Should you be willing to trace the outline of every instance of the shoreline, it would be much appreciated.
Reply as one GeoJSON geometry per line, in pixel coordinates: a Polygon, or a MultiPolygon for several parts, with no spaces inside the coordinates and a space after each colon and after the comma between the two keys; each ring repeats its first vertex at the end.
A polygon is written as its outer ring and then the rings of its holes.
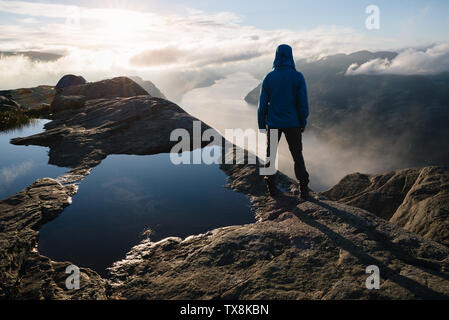
{"type": "MultiPolygon", "coordinates": [[[[405,230],[365,210],[327,199],[324,195],[314,193],[310,201],[300,200],[290,179],[278,172],[278,182],[284,191],[275,199],[266,195],[262,177],[258,173],[257,165],[241,164],[224,164],[219,167],[227,174],[229,181],[227,187],[248,196],[253,207],[257,221],[251,224],[224,227],[184,238],[168,238],[156,243],[145,240],[129,250],[127,257],[111,266],[111,277],[103,278],[88,268],[80,268],[80,290],[68,290],[65,286],[66,275],[64,271],[71,262],[55,262],[35,251],[40,226],[59,215],[69,203],[75,191],[72,183],[83,178],[109,154],[153,154],[169,151],[176,142],[170,142],[168,138],[172,128],[184,128],[193,135],[193,118],[178,106],[166,100],[145,95],[134,95],[133,84],[122,78],[131,97],[114,96],[118,92],[110,92],[112,97],[86,100],[84,104],[60,111],[45,127],[46,131],[29,137],[13,139],[13,144],[46,146],[50,148],[50,163],[72,167],[66,180],[69,184],[64,186],[53,179],[41,179],[17,194],[0,201],[1,212],[6,212],[0,221],[1,234],[0,297],[8,299],[270,299],[387,299],[449,299],[449,248],[441,244],[405,230]],[[383,279],[382,290],[369,290],[364,287],[366,277],[365,268],[371,264],[379,265],[383,279]]],[[[210,128],[203,123],[201,131],[210,128]]],[[[111,87],[106,80],[103,88],[111,87]]],[[[235,147],[222,152],[234,152],[235,147]]]]}

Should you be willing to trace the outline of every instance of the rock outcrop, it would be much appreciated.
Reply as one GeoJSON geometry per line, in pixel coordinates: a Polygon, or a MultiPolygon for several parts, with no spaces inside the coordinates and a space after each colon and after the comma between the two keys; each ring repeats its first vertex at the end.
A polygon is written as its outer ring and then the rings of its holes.
{"type": "Polygon", "coordinates": [[[72,96],[60,95],[56,95],[50,106],[51,112],[54,113],[58,113],[65,110],[74,109],[79,109],[84,106],[86,101],[86,97],[84,96],[72,96]]]}
{"type": "Polygon", "coordinates": [[[31,120],[27,113],[28,111],[20,106],[17,102],[12,99],[8,98],[4,96],[0,96],[0,132],[6,130],[15,128],[19,128],[22,126],[29,124],[31,120]]]}
{"type": "Polygon", "coordinates": [[[405,229],[416,233],[449,246],[449,169],[440,167],[427,167],[402,170],[378,175],[369,175],[357,173],[346,176],[335,186],[322,194],[332,200],[338,201],[349,205],[365,209],[380,217],[398,225],[405,229]]]}
{"type": "Polygon", "coordinates": [[[4,96],[0,96],[0,112],[5,111],[9,111],[14,110],[21,109],[21,106],[15,101],[11,99],[4,96]]]}
{"type": "MultiPolygon", "coordinates": [[[[107,91],[107,95],[112,96],[106,99],[96,99],[97,94],[91,93],[92,88],[106,88],[108,81],[104,81],[80,86],[69,87],[70,94],[82,94],[76,98],[63,95],[56,97],[55,101],[68,101],[74,108],[61,107],[62,111],[55,114],[52,122],[45,125],[46,132],[24,138],[17,138],[12,140],[12,144],[23,145],[36,145],[50,147],[49,163],[74,168],[71,173],[83,174],[95,166],[109,154],[129,154],[146,155],[169,151],[178,141],[170,141],[170,133],[176,128],[185,128],[193,138],[193,118],[178,106],[164,99],[151,97],[147,94],[124,98],[115,96],[123,94],[142,93],[138,86],[135,91],[122,91],[123,85],[114,86],[121,79],[115,78],[110,81],[111,87],[107,91]],[[94,100],[88,99],[94,95],[94,100]]],[[[202,130],[210,128],[203,124],[202,130]]]]}
{"type": "MultiPolygon", "coordinates": [[[[151,154],[169,151],[176,141],[170,142],[170,132],[176,128],[185,128],[193,135],[192,122],[193,118],[176,105],[166,100],[149,96],[139,86],[129,79],[116,78],[109,81],[71,87],[84,94],[82,99],[84,104],[65,108],[53,116],[53,121],[46,126],[46,132],[26,138],[20,138],[13,140],[19,143],[46,146],[50,147],[50,162],[60,166],[72,166],[73,170],[63,179],[67,183],[80,180],[86,175],[108,155],[113,153],[138,154],[151,154]],[[119,97],[104,99],[87,99],[92,96],[92,87],[106,91],[106,95],[119,97]],[[144,94],[139,96],[121,97],[135,93],[144,94]]],[[[0,297],[14,299],[104,299],[106,296],[107,282],[90,269],[81,268],[81,289],[72,291],[65,289],[66,267],[72,263],[66,262],[56,262],[35,252],[40,226],[58,215],[70,202],[75,189],[73,185],[64,186],[51,179],[42,179],[20,193],[0,202],[0,228],[2,235],[0,246],[0,281],[1,285],[0,297]]],[[[57,95],[56,99],[65,99],[72,96],[57,95]]],[[[209,128],[204,124],[202,129],[209,128]]]]}
{"type": "Polygon", "coordinates": [[[66,96],[84,96],[86,100],[101,99],[120,97],[131,97],[141,95],[150,95],[142,87],[132,80],[126,77],[116,77],[116,78],[95,82],[78,85],[72,85],[64,88],[59,91],[58,94],[66,96]]]}
{"type": "Polygon", "coordinates": [[[24,108],[27,109],[34,109],[39,108],[43,105],[51,103],[55,95],[55,90],[53,86],[46,86],[45,85],[32,88],[24,88],[12,90],[4,90],[0,91],[0,95],[13,100],[24,108]]]}
{"type": "Polygon", "coordinates": [[[116,77],[118,78],[109,79],[97,82],[76,84],[76,83],[81,81],[69,77],[65,83],[66,85],[59,88],[51,104],[51,109],[54,114],[68,109],[78,109],[84,106],[85,102],[88,100],[93,100],[101,98],[130,97],[141,95],[148,95],[148,93],[134,81],[126,77],[116,77]],[[75,82],[71,84],[66,83],[71,79],[75,82]]]}
{"type": "Polygon", "coordinates": [[[94,272],[87,269],[80,269],[82,281],[82,290],[67,290],[65,286],[65,280],[67,276],[64,269],[72,263],[66,262],[55,263],[49,259],[38,254],[35,249],[38,239],[38,231],[43,224],[53,219],[62,212],[64,208],[71,203],[71,197],[75,192],[75,186],[64,186],[52,179],[45,178],[39,180],[21,192],[6,199],[0,201],[0,299],[58,299],[105,298],[105,281],[94,272]]]}
{"type": "Polygon", "coordinates": [[[61,78],[56,85],[55,89],[58,91],[70,86],[86,84],[87,82],[82,76],[78,76],[70,74],[66,75],[61,78]]]}
{"type": "MultiPolygon", "coordinates": [[[[99,298],[122,299],[357,299],[449,299],[449,247],[393,224],[363,209],[326,199],[324,195],[316,195],[309,201],[302,201],[295,192],[295,186],[286,176],[279,174],[278,182],[281,193],[274,198],[267,196],[257,165],[223,164],[220,168],[229,176],[228,187],[249,197],[257,219],[256,223],[221,228],[199,235],[193,235],[185,239],[169,238],[156,243],[148,239],[131,249],[126,258],[113,264],[108,279],[102,279],[92,270],[82,269],[81,289],[73,292],[66,290],[62,281],[67,276],[63,271],[70,262],[55,262],[34,252],[40,225],[58,214],[69,202],[74,190],[72,186],[63,186],[50,179],[38,180],[36,184],[16,195],[0,202],[1,241],[0,246],[1,297],[10,298],[89,299],[99,298]],[[366,268],[372,265],[379,267],[381,281],[379,290],[366,289],[366,268]]],[[[97,83],[68,87],[67,96],[81,95],[87,98],[83,106],[65,109],[55,114],[52,122],[47,124],[43,133],[13,140],[14,144],[46,146],[50,148],[50,163],[73,167],[67,182],[81,179],[110,154],[152,154],[169,151],[177,141],[169,141],[173,129],[185,128],[193,137],[193,118],[176,105],[166,100],[145,95],[118,97],[110,92],[108,98],[99,98],[97,93],[85,94],[91,89],[80,92],[82,86],[103,86],[97,83]]],[[[444,173],[437,180],[434,174],[425,175],[422,168],[414,182],[405,179],[403,185],[412,186],[398,206],[402,205],[409,196],[409,204],[424,206],[435,201],[425,202],[423,191],[412,192],[415,183],[422,178],[421,186],[431,185],[446,191],[444,173]]],[[[358,188],[367,187],[368,182],[361,178],[358,188]]],[[[223,149],[223,153],[234,153],[235,146],[230,150],[223,149]]],[[[203,124],[202,130],[209,128],[203,124]]]]}
{"type": "Polygon", "coordinates": [[[150,95],[154,97],[166,99],[165,95],[161,92],[159,88],[152,82],[147,80],[143,80],[141,77],[135,76],[131,76],[130,79],[131,79],[137,83],[145,89],[150,95]]]}

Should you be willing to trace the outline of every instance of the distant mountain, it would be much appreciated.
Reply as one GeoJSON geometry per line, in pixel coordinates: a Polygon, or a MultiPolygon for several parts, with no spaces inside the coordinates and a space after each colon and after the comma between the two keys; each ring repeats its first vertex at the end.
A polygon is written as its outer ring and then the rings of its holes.
{"type": "Polygon", "coordinates": [[[55,61],[59,59],[63,56],[59,54],[43,52],[35,51],[10,52],[0,51],[0,56],[15,56],[22,55],[29,58],[34,61],[41,61],[46,62],[51,61],[55,61]]]}
{"type": "Polygon", "coordinates": [[[151,96],[161,98],[166,99],[165,95],[150,81],[146,80],[143,80],[141,77],[137,76],[130,76],[131,77],[128,77],[136,82],[146,90],[151,96]]]}
{"type": "MultiPolygon", "coordinates": [[[[296,61],[297,69],[303,73],[308,83],[309,94],[313,94],[313,88],[316,81],[326,81],[330,77],[343,76],[348,68],[354,63],[361,64],[377,58],[385,59],[386,58],[390,60],[396,57],[398,53],[392,52],[377,52],[373,53],[368,51],[360,51],[348,55],[344,54],[340,54],[332,55],[316,61],[310,62],[304,59],[296,61]]],[[[260,85],[254,89],[245,97],[245,101],[251,104],[258,104],[260,89],[260,85]]]]}
{"type": "MultiPolygon", "coordinates": [[[[341,54],[331,56],[317,61],[309,62],[302,60],[297,61],[297,69],[303,73],[307,81],[311,112],[310,119],[310,128],[324,137],[343,146],[369,148],[377,152],[401,157],[409,161],[403,166],[430,165],[449,165],[449,129],[449,72],[436,75],[358,75],[345,76],[345,72],[352,63],[360,64],[378,58],[392,60],[397,54],[393,52],[375,52],[361,51],[349,55],[341,54]]],[[[244,97],[249,104],[258,104],[260,85],[244,97]]]]}

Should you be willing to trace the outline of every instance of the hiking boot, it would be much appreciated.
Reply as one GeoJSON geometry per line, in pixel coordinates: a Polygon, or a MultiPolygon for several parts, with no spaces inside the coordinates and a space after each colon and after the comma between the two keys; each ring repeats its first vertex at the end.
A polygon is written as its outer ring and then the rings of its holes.
{"type": "Polygon", "coordinates": [[[299,189],[299,185],[292,184],[290,188],[290,192],[294,195],[297,196],[300,194],[299,189]]]}
{"type": "Polygon", "coordinates": [[[300,198],[301,198],[305,200],[309,199],[310,194],[310,190],[307,185],[301,185],[300,188],[300,198]]]}
{"type": "Polygon", "coordinates": [[[276,184],[273,177],[265,176],[264,178],[267,189],[268,194],[273,197],[278,193],[278,188],[277,190],[276,184]]]}

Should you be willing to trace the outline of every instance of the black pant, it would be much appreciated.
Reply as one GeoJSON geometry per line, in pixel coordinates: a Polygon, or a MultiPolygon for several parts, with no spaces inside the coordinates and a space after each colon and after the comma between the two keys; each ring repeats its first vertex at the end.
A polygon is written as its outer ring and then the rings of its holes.
{"type": "MultiPolygon", "coordinates": [[[[270,158],[270,129],[278,129],[278,143],[283,133],[284,133],[292,156],[294,161],[294,167],[295,175],[298,180],[301,184],[301,186],[307,186],[309,182],[309,175],[306,169],[304,159],[302,153],[302,134],[300,128],[271,128],[269,127],[267,131],[267,162],[265,166],[268,167],[270,164],[269,160],[270,158]]],[[[277,148],[273,150],[274,153],[272,161],[275,161],[276,154],[277,148]]],[[[275,176],[270,176],[271,179],[275,176]]]]}

